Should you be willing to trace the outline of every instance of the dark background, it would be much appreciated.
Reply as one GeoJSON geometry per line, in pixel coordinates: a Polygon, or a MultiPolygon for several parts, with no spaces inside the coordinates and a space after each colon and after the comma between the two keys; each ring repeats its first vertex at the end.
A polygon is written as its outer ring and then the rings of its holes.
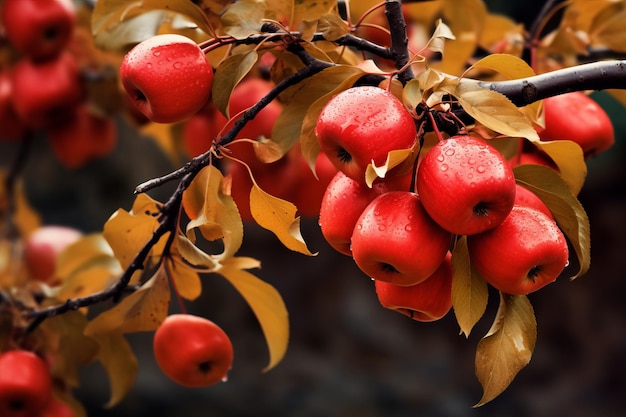
{"type": "MultiPolygon", "coordinates": [[[[503,394],[480,409],[471,408],[483,394],[473,370],[475,346],[487,330],[497,307],[497,294],[491,294],[488,312],[467,340],[460,333],[452,313],[437,323],[419,323],[379,306],[370,280],[356,268],[352,260],[331,250],[322,238],[315,218],[303,222],[303,234],[311,249],[320,255],[311,258],[287,251],[270,233],[248,224],[241,254],[262,260],[263,266],[257,273],[280,290],[290,312],[291,338],[287,356],[274,370],[261,373],[269,358],[259,325],[240,295],[220,276],[205,276],[202,298],[187,305],[190,312],[207,316],[222,326],[234,340],[235,360],[228,382],[204,389],[185,389],[173,384],[156,368],[151,351],[151,332],[129,336],[141,364],[138,378],[127,398],[112,410],[102,409],[109,396],[107,376],[98,365],[85,368],[77,395],[92,416],[409,416],[487,416],[520,417],[562,416],[577,417],[626,415],[626,307],[622,298],[626,287],[622,261],[626,253],[623,236],[626,231],[626,194],[624,190],[626,151],[626,122],[623,108],[602,92],[594,96],[608,107],[618,133],[615,148],[589,161],[589,174],[580,199],[590,218],[592,235],[592,266],[590,272],[573,282],[563,279],[530,296],[538,322],[538,339],[533,358],[503,394]]],[[[38,137],[25,169],[27,191],[31,202],[42,214],[45,222],[72,225],[87,231],[98,231],[116,208],[131,208],[134,186],[150,178],[169,172],[173,167],[149,138],[141,137],[120,118],[118,126],[121,141],[111,156],[79,170],[67,170],[54,161],[44,137],[38,137]]],[[[507,13],[521,21],[529,21],[542,2],[486,2],[491,9],[507,13]]],[[[11,160],[15,148],[2,146],[2,163],[11,160]]],[[[172,190],[167,186],[150,195],[163,201],[172,190]]]]}

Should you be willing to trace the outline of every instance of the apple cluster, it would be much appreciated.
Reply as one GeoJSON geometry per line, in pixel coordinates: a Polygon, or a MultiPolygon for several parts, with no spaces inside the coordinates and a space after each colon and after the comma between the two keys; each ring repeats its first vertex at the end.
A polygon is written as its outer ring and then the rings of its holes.
{"type": "Polygon", "coordinates": [[[484,139],[460,134],[440,140],[420,157],[415,169],[407,169],[401,164],[389,170],[369,186],[365,182],[367,165],[384,166],[390,151],[415,148],[417,135],[414,119],[398,98],[379,87],[353,87],[334,96],[319,115],[316,131],[320,149],[339,170],[325,191],[318,222],[324,237],[335,250],[352,257],[359,268],[375,281],[376,292],[382,305],[420,321],[432,321],[443,317],[451,308],[452,276],[451,251],[458,236],[467,236],[471,266],[490,284],[506,294],[528,294],[555,280],[567,265],[569,253],[566,240],[547,206],[531,191],[517,184],[510,164],[499,151],[484,139]]]}
{"type": "Polygon", "coordinates": [[[0,136],[4,140],[20,140],[33,131],[44,131],[53,152],[61,163],[70,168],[77,168],[96,158],[104,156],[112,152],[117,142],[117,133],[113,121],[109,118],[97,115],[88,106],[86,88],[78,58],[72,50],[73,35],[77,22],[77,11],[72,0],[5,0],[1,6],[0,15],[1,19],[0,30],[17,57],[9,66],[0,68],[0,136]]]}

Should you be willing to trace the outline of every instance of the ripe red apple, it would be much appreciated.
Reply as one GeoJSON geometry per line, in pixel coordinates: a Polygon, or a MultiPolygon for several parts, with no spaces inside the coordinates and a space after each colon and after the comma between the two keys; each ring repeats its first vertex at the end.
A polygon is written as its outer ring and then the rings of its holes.
{"type": "Polygon", "coordinates": [[[62,124],[51,128],[47,131],[49,143],[57,159],[65,166],[71,169],[78,168],[95,159],[109,155],[114,149],[117,143],[117,133],[116,126],[112,118],[105,118],[94,114],[85,106],[78,106],[74,112],[73,118],[62,124]]]}
{"type": "Polygon", "coordinates": [[[211,102],[209,104],[185,121],[182,134],[184,147],[188,156],[193,157],[200,155],[209,150],[214,140],[224,125],[226,124],[227,120],[211,102]]]}
{"type": "Polygon", "coordinates": [[[41,414],[37,416],[44,417],[75,417],[75,414],[73,410],[69,405],[54,397],[53,397],[41,414]]]}
{"type": "Polygon", "coordinates": [[[506,294],[523,295],[533,292],[556,280],[568,262],[568,249],[566,239],[554,220],[538,210],[527,207],[515,206],[505,220],[495,228],[480,234],[468,236],[468,248],[471,263],[476,270],[489,284],[506,294]]]}
{"type": "Polygon", "coordinates": [[[76,229],[70,227],[58,225],[44,225],[28,235],[24,243],[23,257],[29,278],[53,284],[57,257],[63,250],[78,240],[82,237],[82,232],[76,229]]]}
{"type": "Polygon", "coordinates": [[[451,238],[451,234],[440,227],[430,218],[424,209],[417,194],[406,191],[391,191],[376,197],[363,211],[354,229],[351,242],[352,255],[358,267],[371,278],[399,285],[414,285],[427,279],[440,265],[449,249],[451,238]]]}
{"type": "Polygon", "coordinates": [[[178,384],[189,387],[203,387],[215,384],[226,379],[228,372],[231,368],[233,359],[233,348],[229,337],[220,327],[210,320],[201,317],[188,314],[174,314],[167,317],[155,332],[153,342],[153,349],[156,361],[161,370],[171,379],[178,384]]]}
{"type": "Polygon", "coordinates": [[[0,417],[36,417],[48,404],[52,398],[52,380],[48,366],[45,361],[33,352],[22,350],[11,350],[0,354],[0,417]]]}
{"type": "Polygon", "coordinates": [[[299,215],[306,217],[317,217],[320,213],[322,200],[328,185],[338,171],[324,153],[320,153],[317,158],[315,166],[316,174],[314,175],[298,146],[293,149],[289,154],[289,157],[294,159],[293,163],[297,166],[298,184],[295,188],[292,202],[297,206],[299,215]]]}
{"type": "MultiPolygon", "coordinates": [[[[336,95],[325,105],[319,116],[315,130],[321,150],[325,153],[336,168],[355,180],[364,182],[366,168],[373,161],[378,167],[385,163],[388,153],[393,150],[412,148],[416,141],[416,131],[414,120],[400,100],[386,90],[377,87],[361,86],[351,88],[336,95]]],[[[391,170],[387,175],[393,175],[391,170]]]]}
{"type": "Polygon", "coordinates": [[[0,74],[0,139],[5,140],[17,140],[21,139],[26,131],[26,128],[17,115],[13,102],[13,83],[11,74],[7,71],[2,71],[0,74]]]}
{"type": "Polygon", "coordinates": [[[154,36],[138,44],[125,55],[120,67],[120,77],[122,84],[135,106],[153,122],[164,123],[172,123],[186,119],[201,109],[210,97],[213,79],[213,69],[201,48],[192,39],[176,34],[165,34],[154,36]]]}
{"type": "Polygon", "coordinates": [[[411,177],[407,175],[403,177],[405,184],[400,181],[391,182],[386,179],[382,181],[376,181],[370,189],[365,183],[354,180],[339,170],[330,181],[322,198],[319,214],[319,226],[325,239],[335,250],[348,256],[352,256],[351,245],[352,234],[359,218],[367,206],[378,196],[390,191],[405,191],[409,190],[411,177]]]}
{"type": "Polygon", "coordinates": [[[572,92],[547,98],[543,100],[545,116],[545,129],[539,132],[540,139],[545,141],[565,139],[574,141],[580,145],[586,158],[596,155],[607,150],[612,147],[615,141],[615,134],[613,124],[604,109],[592,98],[581,92],[572,92]]]}
{"type": "Polygon", "coordinates": [[[41,62],[37,62],[23,58],[15,66],[13,73],[13,100],[16,112],[24,124],[33,129],[41,129],[65,122],[72,111],[85,97],[85,92],[78,65],[72,55],[64,52],[52,59],[41,62]]]}
{"type": "Polygon", "coordinates": [[[553,218],[553,216],[550,210],[547,206],[537,195],[527,188],[519,184],[516,184],[516,193],[514,202],[514,206],[521,206],[533,208],[546,214],[548,217],[553,218]]]}
{"type": "Polygon", "coordinates": [[[417,175],[417,189],[425,209],[440,226],[454,234],[461,235],[476,234],[495,227],[503,221],[513,206],[516,191],[514,175],[509,164],[499,151],[485,141],[471,136],[458,135],[438,142],[426,155],[420,164],[417,175]]]}
{"type": "Polygon", "coordinates": [[[445,316],[452,308],[452,282],[453,274],[450,251],[448,253],[442,263],[433,274],[424,281],[410,286],[400,286],[378,280],[374,282],[378,299],[383,307],[396,311],[418,321],[429,322],[438,320],[445,316]]]}
{"type": "Polygon", "coordinates": [[[0,13],[6,35],[10,41],[21,54],[34,60],[46,60],[54,57],[60,53],[70,41],[76,22],[76,12],[74,4],[71,0],[5,0],[0,13]]]}

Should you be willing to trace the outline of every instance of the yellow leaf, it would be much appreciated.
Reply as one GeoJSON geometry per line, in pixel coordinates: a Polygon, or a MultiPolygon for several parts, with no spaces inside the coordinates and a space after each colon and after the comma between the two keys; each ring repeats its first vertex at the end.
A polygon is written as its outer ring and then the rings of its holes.
{"type": "Polygon", "coordinates": [[[136,378],[138,370],[138,362],[129,344],[121,333],[107,333],[93,336],[99,345],[98,354],[98,359],[107,373],[110,381],[111,392],[111,396],[105,407],[110,408],[118,404],[127,394],[130,390],[136,378]]]}
{"type": "Polygon", "coordinates": [[[172,246],[171,253],[174,257],[178,256],[187,263],[196,269],[200,269],[204,272],[211,272],[217,265],[217,261],[213,256],[206,253],[196,246],[192,241],[182,234],[177,234],[176,240],[172,246]]]}
{"type": "Polygon", "coordinates": [[[251,213],[255,221],[262,227],[274,233],[279,240],[289,249],[307,255],[313,255],[307,247],[301,234],[300,227],[300,217],[295,217],[297,209],[295,205],[289,202],[273,196],[260,189],[256,183],[252,187],[250,194],[250,205],[251,213]]]}
{"type": "Polygon", "coordinates": [[[518,372],[528,364],[532,356],[536,341],[536,321],[532,307],[526,296],[513,296],[501,294],[500,305],[493,324],[488,333],[478,344],[475,361],[476,375],[483,388],[483,397],[474,407],[481,406],[495,398],[508,387],[518,372]]]}
{"type": "Polygon", "coordinates": [[[414,160],[414,156],[416,156],[419,149],[419,144],[418,142],[414,148],[393,150],[388,153],[385,163],[380,166],[376,166],[373,160],[366,168],[365,179],[367,185],[371,188],[374,181],[378,178],[385,178],[388,171],[404,163],[409,164],[408,169],[410,169],[414,160]]]}
{"type": "Polygon", "coordinates": [[[554,216],[557,223],[569,240],[578,258],[579,270],[577,274],[570,279],[574,279],[584,274],[590,267],[590,226],[588,217],[583,207],[573,194],[568,185],[553,169],[543,166],[528,164],[515,167],[513,171],[517,182],[532,191],[546,204],[554,216]]]}
{"type": "Polygon", "coordinates": [[[223,188],[224,177],[216,167],[209,165],[201,170],[183,194],[183,206],[192,219],[186,227],[187,232],[197,228],[205,239],[212,241],[221,239],[224,247],[223,253],[214,255],[217,260],[229,257],[235,254],[241,246],[243,239],[243,224],[235,203],[232,197],[224,193],[223,188]]]}
{"type": "Polygon", "coordinates": [[[263,371],[268,371],[281,361],[287,349],[289,337],[289,321],[287,309],[280,295],[273,286],[261,280],[254,275],[243,270],[251,266],[249,258],[231,258],[224,261],[221,269],[217,272],[229,281],[239,292],[249,305],[256,316],[264,333],[269,351],[270,361],[263,371]]]}
{"type": "Polygon", "coordinates": [[[260,32],[266,8],[264,2],[256,0],[238,0],[233,4],[222,14],[221,18],[223,26],[223,30],[226,34],[239,39],[243,39],[247,37],[260,32]]]}
{"type": "Polygon", "coordinates": [[[347,23],[343,20],[337,15],[332,13],[327,13],[320,17],[317,26],[317,30],[323,35],[326,40],[330,41],[334,41],[350,33],[350,29],[347,23]]]}
{"type": "MultiPolygon", "coordinates": [[[[127,269],[137,253],[142,249],[148,240],[152,238],[154,232],[159,226],[159,217],[162,205],[156,201],[152,199],[145,193],[137,195],[130,213],[120,208],[108,219],[104,226],[103,235],[111,247],[116,257],[120,262],[123,269],[127,269]]],[[[167,237],[166,233],[151,250],[150,255],[158,258],[162,255],[167,237]]]]}
{"type": "Polygon", "coordinates": [[[478,122],[491,129],[505,136],[518,137],[523,137],[532,140],[539,140],[538,135],[529,119],[503,94],[480,87],[477,82],[473,81],[461,80],[456,87],[453,94],[458,100],[463,109],[478,122]]]}
{"type": "Polygon", "coordinates": [[[450,28],[440,19],[436,23],[436,27],[431,37],[425,46],[431,51],[439,53],[443,56],[444,52],[444,46],[446,40],[454,40],[456,39],[450,28]]]}
{"type": "Polygon", "coordinates": [[[229,100],[233,90],[237,85],[249,72],[254,66],[258,59],[258,55],[255,49],[249,50],[251,48],[245,45],[240,52],[236,50],[217,67],[214,76],[212,92],[212,100],[216,107],[228,118],[230,118],[229,109],[229,100]]]}
{"type": "Polygon", "coordinates": [[[593,20],[589,33],[591,39],[593,44],[606,47],[616,52],[626,52],[626,8],[623,1],[618,2],[614,2],[599,13],[593,20]]]}
{"type": "Polygon", "coordinates": [[[269,139],[262,137],[252,141],[254,152],[257,158],[261,161],[265,163],[270,163],[275,162],[282,158],[285,154],[281,146],[277,143],[269,139]]]}
{"type": "Polygon", "coordinates": [[[483,315],[487,307],[488,295],[488,286],[484,279],[474,272],[471,267],[467,245],[467,239],[464,235],[456,243],[452,255],[453,278],[452,285],[452,297],[453,309],[458,323],[463,334],[468,337],[473,327],[483,315]]]}
{"type": "Polygon", "coordinates": [[[554,161],[558,168],[561,176],[568,185],[573,195],[577,196],[583,187],[587,174],[587,166],[584,159],[584,154],[581,147],[575,142],[568,140],[557,140],[548,142],[541,141],[532,143],[537,147],[544,151],[554,161]]]}
{"type": "Polygon", "coordinates": [[[93,233],[84,236],[61,252],[57,258],[56,263],[55,275],[63,281],[68,276],[83,268],[87,268],[102,261],[106,262],[108,260],[115,259],[113,251],[101,233],[93,233]]]}
{"type": "Polygon", "coordinates": [[[113,307],[101,313],[88,324],[84,333],[92,336],[100,334],[137,332],[144,331],[154,331],[167,316],[171,294],[167,275],[164,267],[160,267],[154,275],[144,284],[113,307]]]}
{"type": "MultiPolygon", "coordinates": [[[[19,230],[21,236],[27,236],[41,225],[41,220],[38,213],[31,207],[24,190],[23,182],[19,180],[15,183],[14,194],[14,199],[15,210],[10,221],[13,221],[19,230]]],[[[0,212],[0,222],[7,222],[4,216],[8,213],[5,209],[7,202],[6,187],[0,187],[0,207],[4,208],[0,212]]],[[[6,184],[6,173],[0,168],[0,184],[6,184]]]]}
{"type": "Polygon", "coordinates": [[[182,262],[178,262],[175,260],[165,260],[167,267],[167,271],[173,287],[180,297],[192,301],[198,298],[202,292],[202,284],[197,272],[187,265],[182,262]]]}

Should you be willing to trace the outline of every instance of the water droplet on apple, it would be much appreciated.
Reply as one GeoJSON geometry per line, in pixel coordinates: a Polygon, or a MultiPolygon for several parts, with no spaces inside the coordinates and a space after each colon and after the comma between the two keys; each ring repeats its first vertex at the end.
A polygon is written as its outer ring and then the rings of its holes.
{"type": "Polygon", "coordinates": [[[440,170],[443,171],[447,171],[449,167],[448,166],[447,164],[443,164],[440,166],[440,170]]]}
{"type": "Polygon", "coordinates": [[[174,68],[177,69],[181,69],[183,66],[184,65],[180,62],[175,62],[173,65],[174,68]]]}
{"type": "Polygon", "coordinates": [[[486,172],[486,168],[483,165],[479,165],[476,169],[478,173],[484,173],[486,172]]]}
{"type": "Polygon", "coordinates": [[[449,148],[444,151],[444,155],[451,156],[455,154],[455,150],[451,148],[449,148]]]}
{"type": "Polygon", "coordinates": [[[411,232],[412,230],[412,226],[409,224],[407,224],[404,229],[406,230],[404,231],[411,232]]]}
{"type": "Polygon", "coordinates": [[[378,230],[382,232],[386,230],[386,226],[387,225],[381,224],[378,226],[378,230]]]}
{"type": "Polygon", "coordinates": [[[153,55],[156,57],[160,56],[161,52],[159,51],[153,51],[153,55]]]}
{"type": "Polygon", "coordinates": [[[444,156],[440,154],[440,155],[437,156],[437,161],[442,162],[445,160],[444,156]]]}

